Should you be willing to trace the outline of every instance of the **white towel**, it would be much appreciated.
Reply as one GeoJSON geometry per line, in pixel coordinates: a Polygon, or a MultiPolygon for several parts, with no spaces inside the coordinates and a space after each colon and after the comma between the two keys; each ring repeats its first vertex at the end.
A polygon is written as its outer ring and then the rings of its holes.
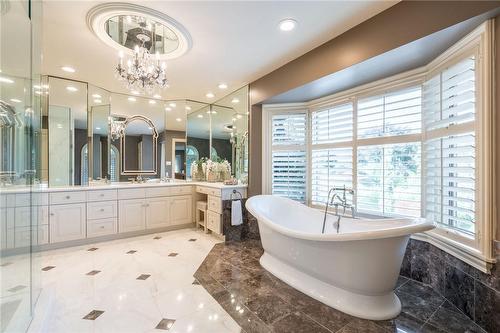
{"type": "Polygon", "coordinates": [[[231,212],[231,225],[236,226],[241,225],[243,222],[242,211],[241,200],[234,200],[232,201],[231,212]]]}

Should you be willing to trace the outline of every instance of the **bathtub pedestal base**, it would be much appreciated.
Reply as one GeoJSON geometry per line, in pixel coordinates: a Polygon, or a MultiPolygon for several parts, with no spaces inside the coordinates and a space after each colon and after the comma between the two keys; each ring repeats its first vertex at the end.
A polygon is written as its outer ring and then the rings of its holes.
{"type": "Polygon", "coordinates": [[[365,319],[374,320],[387,320],[398,316],[401,310],[401,302],[392,290],[389,294],[376,296],[359,294],[333,286],[304,273],[265,252],[260,259],[260,264],[269,272],[287,284],[309,296],[331,307],[353,316],[365,319]]]}

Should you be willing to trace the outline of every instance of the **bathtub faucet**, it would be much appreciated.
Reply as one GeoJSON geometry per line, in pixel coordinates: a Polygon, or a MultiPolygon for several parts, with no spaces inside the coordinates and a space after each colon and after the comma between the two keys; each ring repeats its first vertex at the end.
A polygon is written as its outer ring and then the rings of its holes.
{"type": "Polygon", "coordinates": [[[351,209],[351,214],[354,219],[355,215],[355,206],[347,203],[346,193],[351,193],[349,194],[354,195],[354,190],[345,187],[345,185],[342,187],[333,187],[329,190],[325,207],[324,219],[322,229],[323,234],[325,230],[327,216],[328,212],[328,207],[333,205],[335,208],[335,214],[338,218],[337,222],[334,225],[336,228],[337,233],[339,233],[340,224],[341,216],[338,212],[339,204],[343,209],[343,215],[345,215],[346,208],[351,209]],[[337,192],[337,191],[342,191],[342,197],[337,192]],[[339,200],[336,203],[335,199],[339,200]]]}

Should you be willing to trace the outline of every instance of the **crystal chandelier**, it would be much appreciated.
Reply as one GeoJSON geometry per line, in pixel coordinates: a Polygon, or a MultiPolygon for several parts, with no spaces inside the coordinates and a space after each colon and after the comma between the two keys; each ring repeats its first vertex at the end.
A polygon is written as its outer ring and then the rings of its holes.
{"type": "Polygon", "coordinates": [[[145,46],[146,43],[150,41],[149,35],[145,32],[144,34],[138,34],[137,38],[141,41],[141,45],[136,45],[134,49],[134,54],[132,58],[127,60],[125,67],[123,63],[124,57],[123,52],[119,53],[120,59],[116,69],[116,74],[117,78],[125,83],[128,90],[129,89],[142,90],[149,94],[152,94],[156,88],[163,88],[168,87],[168,81],[166,77],[166,66],[165,62],[160,63],[159,54],[157,52],[154,58],[145,46]]]}

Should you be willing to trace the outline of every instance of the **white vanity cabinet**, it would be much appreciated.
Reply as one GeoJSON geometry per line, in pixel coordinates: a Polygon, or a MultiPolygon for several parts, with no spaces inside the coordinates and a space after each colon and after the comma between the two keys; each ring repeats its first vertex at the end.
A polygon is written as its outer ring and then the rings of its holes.
{"type": "Polygon", "coordinates": [[[144,202],[146,202],[146,229],[152,229],[170,226],[170,215],[171,199],[167,197],[158,197],[156,198],[150,198],[144,202]]]}
{"type": "Polygon", "coordinates": [[[170,198],[170,225],[179,225],[193,222],[192,209],[193,203],[191,195],[184,195],[170,198]]]}
{"type": "Polygon", "coordinates": [[[119,219],[118,232],[121,233],[135,231],[144,230],[146,225],[146,203],[144,199],[128,199],[124,200],[119,200],[119,219]]]}
{"type": "Polygon", "coordinates": [[[50,242],[54,243],[75,240],[86,238],[86,203],[75,203],[71,204],[51,205],[49,218],[50,224],[50,242]]]}
{"type": "Polygon", "coordinates": [[[117,199],[118,197],[117,190],[96,190],[88,191],[87,196],[87,238],[116,234],[118,231],[118,203],[117,199]]]}

